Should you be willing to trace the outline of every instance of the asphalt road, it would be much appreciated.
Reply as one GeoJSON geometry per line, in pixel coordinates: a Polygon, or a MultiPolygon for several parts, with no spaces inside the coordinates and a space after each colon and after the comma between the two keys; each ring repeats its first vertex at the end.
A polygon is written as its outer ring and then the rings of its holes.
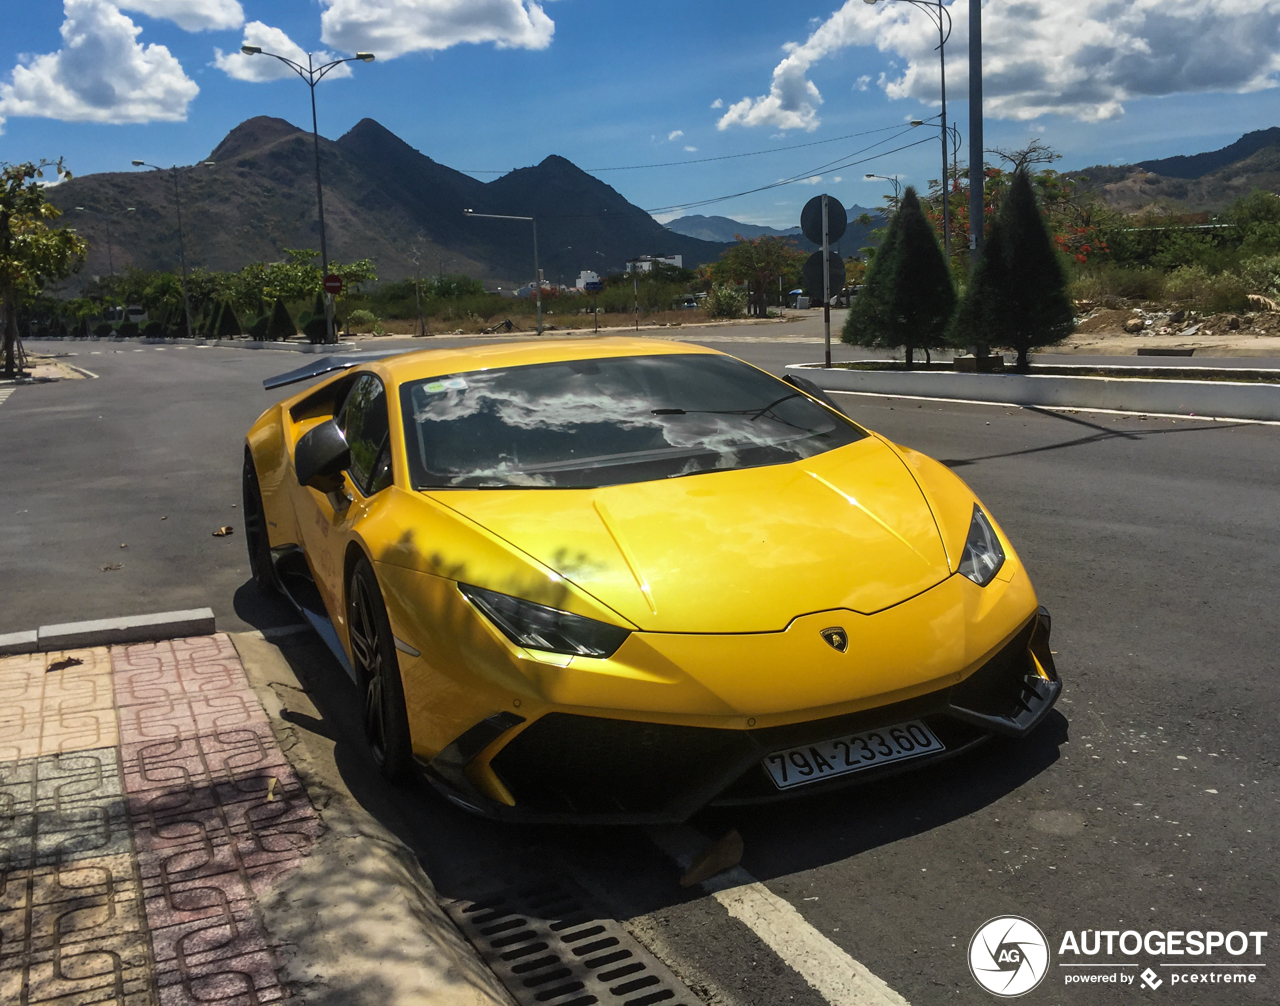
{"type": "MultiPolygon", "coordinates": [[[[969,481],[1014,540],[1054,621],[1053,645],[1067,686],[1057,714],[1026,742],[997,742],[937,770],[837,795],[761,809],[703,813],[691,823],[711,837],[735,826],[745,839],[744,867],[914,1005],[993,1002],[968,974],[964,949],[977,926],[999,913],[1027,916],[1049,934],[1056,967],[1027,1003],[1107,1004],[1119,1001],[1274,1005],[1280,998],[1274,942],[1280,938],[1280,877],[1275,846],[1280,810],[1275,734],[1280,715],[1276,605],[1280,576],[1280,427],[1105,416],[849,396],[846,410],[870,427],[943,460],[969,481]],[[1056,944],[1067,929],[1269,931],[1260,962],[1254,985],[1064,986],[1056,944]]],[[[0,497],[8,531],[0,545],[0,632],[63,620],[211,605],[222,627],[267,626],[293,620],[250,587],[238,513],[242,432],[271,399],[258,382],[303,360],[291,353],[57,345],[100,379],[20,387],[0,408],[6,475],[0,497]],[[221,523],[236,526],[231,538],[210,537],[221,523]]],[[[471,819],[423,791],[389,797],[369,775],[357,743],[345,741],[341,763],[353,791],[415,847],[444,895],[465,896],[501,873],[562,864],[613,903],[614,910],[711,1003],[820,1005],[822,999],[765,944],[709,897],[676,887],[676,870],[642,831],[501,827],[471,819]]],[[[341,731],[351,700],[332,663],[299,640],[299,668],[341,731]]],[[[810,356],[812,344],[712,343],[768,367],[810,356]]]]}

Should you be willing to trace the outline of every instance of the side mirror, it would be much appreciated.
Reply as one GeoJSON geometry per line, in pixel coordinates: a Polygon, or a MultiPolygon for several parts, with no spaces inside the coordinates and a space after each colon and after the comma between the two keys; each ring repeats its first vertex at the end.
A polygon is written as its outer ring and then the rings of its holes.
{"type": "Polygon", "coordinates": [[[350,449],[341,430],[333,420],[327,420],[307,432],[298,442],[295,449],[295,470],[299,484],[313,488],[325,493],[336,491],[343,485],[342,473],[350,464],[350,449]]]}

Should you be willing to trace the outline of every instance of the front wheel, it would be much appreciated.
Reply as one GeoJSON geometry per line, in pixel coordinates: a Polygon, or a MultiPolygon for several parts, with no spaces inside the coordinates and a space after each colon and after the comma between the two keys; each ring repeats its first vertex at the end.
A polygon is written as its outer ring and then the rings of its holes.
{"type": "Polygon", "coordinates": [[[382,775],[390,780],[404,780],[409,774],[412,762],[408,726],[398,660],[393,637],[375,573],[369,561],[362,556],[353,568],[348,584],[348,629],[352,662],[363,696],[363,727],[372,757],[382,775]]]}

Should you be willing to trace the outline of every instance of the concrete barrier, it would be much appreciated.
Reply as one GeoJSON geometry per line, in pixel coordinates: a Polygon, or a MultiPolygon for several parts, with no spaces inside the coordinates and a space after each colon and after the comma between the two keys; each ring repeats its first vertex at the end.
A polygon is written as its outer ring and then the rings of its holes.
{"type": "Polygon", "coordinates": [[[1280,384],[1111,377],[1003,374],[968,374],[940,371],[874,371],[824,367],[820,364],[790,364],[786,369],[803,375],[824,390],[895,396],[947,399],[1035,406],[1078,408],[1280,422],[1280,384]]]}

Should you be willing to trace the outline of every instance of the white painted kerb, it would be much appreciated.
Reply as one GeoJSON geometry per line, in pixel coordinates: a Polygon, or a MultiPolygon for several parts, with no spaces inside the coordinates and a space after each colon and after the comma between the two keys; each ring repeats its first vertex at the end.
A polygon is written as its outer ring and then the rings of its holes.
{"type": "Polygon", "coordinates": [[[1258,420],[1280,421],[1280,385],[1222,381],[1169,380],[1137,378],[1007,374],[971,374],[931,371],[865,371],[794,363],[785,369],[798,372],[825,390],[1053,407],[1066,407],[1258,420]]]}

